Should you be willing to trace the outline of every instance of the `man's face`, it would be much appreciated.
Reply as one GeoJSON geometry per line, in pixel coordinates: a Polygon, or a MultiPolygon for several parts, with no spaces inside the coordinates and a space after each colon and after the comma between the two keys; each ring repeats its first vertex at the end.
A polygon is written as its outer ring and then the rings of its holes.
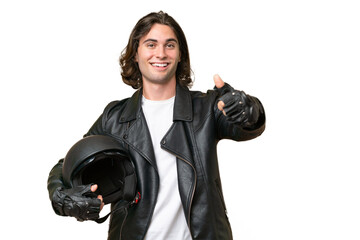
{"type": "Polygon", "coordinates": [[[148,34],[144,35],[140,40],[135,59],[138,62],[139,68],[142,74],[142,78],[143,82],[159,84],[165,84],[171,81],[176,81],[176,71],[178,63],[180,60],[180,52],[177,38],[174,32],[169,26],[160,24],[154,24],[148,34]]]}

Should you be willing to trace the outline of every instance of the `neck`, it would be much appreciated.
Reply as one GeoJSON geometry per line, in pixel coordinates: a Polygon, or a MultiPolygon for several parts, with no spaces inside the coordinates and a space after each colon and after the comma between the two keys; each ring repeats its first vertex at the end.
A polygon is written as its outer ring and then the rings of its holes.
{"type": "Polygon", "coordinates": [[[143,95],[146,99],[156,101],[166,100],[171,98],[175,96],[176,92],[176,81],[171,81],[165,84],[156,84],[144,81],[143,82],[143,95]]]}

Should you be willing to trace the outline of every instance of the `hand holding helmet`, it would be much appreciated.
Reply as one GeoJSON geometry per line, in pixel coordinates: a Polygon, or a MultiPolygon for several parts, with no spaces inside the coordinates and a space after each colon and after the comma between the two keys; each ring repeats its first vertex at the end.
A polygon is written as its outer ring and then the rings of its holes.
{"type": "Polygon", "coordinates": [[[74,216],[80,221],[89,220],[93,220],[99,223],[104,222],[110,214],[123,208],[128,208],[137,203],[140,198],[140,193],[136,191],[137,178],[134,166],[124,149],[121,143],[113,137],[102,135],[92,135],[83,138],[72,146],[66,155],[62,164],[61,171],[63,186],[57,188],[51,198],[54,210],[60,215],[70,216],[74,216]],[[105,204],[114,203],[122,200],[122,206],[114,210],[104,217],[99,218],[99,213],[105,204]]]}
{"type": "Polygon", "coordinates": [[[89,184],[87,185],[81,185],[68,189],[58,188],[54,193],[52,200],[52,204],[55,210],[59,215],[66,216],[71,216],[75,217],[78,221],[90,220],[94,220],[99,218],[99,213],[101,210],[103,204],[95,192],[97,187],[94,185],[89,184]]]}

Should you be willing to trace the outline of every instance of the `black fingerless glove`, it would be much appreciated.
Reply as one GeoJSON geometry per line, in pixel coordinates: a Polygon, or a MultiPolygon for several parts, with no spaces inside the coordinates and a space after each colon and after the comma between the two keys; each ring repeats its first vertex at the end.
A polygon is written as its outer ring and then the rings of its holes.
{"type": "Polygon", "coordinates": [[[239,124],[245,127],[250,127],[256,123],[261,113],[262,109],[260,102],[256,98],[246,94],[242,91],[236,90],[228,84],[226,83],[222,88],[218,89],[220,96],[218,100],[223,101],[225,105],[223,109],[226,115],[228,121],[239,124]]]}
{"type": "Polygon", "coordinates": [[[68,189],[64,189],[60,187],[56,189],[53,195],[52,200],[52,205],[55,211],[58,215],[65,216],[71,216],[75,217],[79,221],[90,220],[94,220],[100,217],[99,216],[101,201],[97,199],[97,195],[91,191],[91,184],[87,185],[83,185],[68,189]]]}

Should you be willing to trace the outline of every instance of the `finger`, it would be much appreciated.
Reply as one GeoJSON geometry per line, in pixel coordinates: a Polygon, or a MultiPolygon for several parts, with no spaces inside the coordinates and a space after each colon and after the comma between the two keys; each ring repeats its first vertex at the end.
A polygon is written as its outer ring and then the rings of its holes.
{"type": "Polygon", "coordinates": [[[224,108],[225,104],[223,101],[219,101],[217,105],[219,110],[222,111],[223,111],[223,106],[224,108]]]}
{"type": "Polygon", "coordinates": [[[239,104],[226,104],[223,108],[224,111],[226,111],[227,115],[230,116],[234,114],[234,113],[241,112],[243,111],[243,107],[242,109],[239,104]]]}
{"type": "Polygon", "coordinates": [[[222,88],[225,84],[223,80],[222,80],[218,74],[215,74],[214,77],[213,77],[216,88],[222,88]]]}
{"type": "Polygon", "coordinates": [[[102,195],[98,195],[97,198],[98,199],[101,201],[100,209],[101,211],[104,205],[103,199],[102,195]]]}
{"type": "Polygon", "coordinates": [[[99,185],[95,184],[91,186],[91,191],[94,192],[97,190],[98,186],[99,185]]]}

